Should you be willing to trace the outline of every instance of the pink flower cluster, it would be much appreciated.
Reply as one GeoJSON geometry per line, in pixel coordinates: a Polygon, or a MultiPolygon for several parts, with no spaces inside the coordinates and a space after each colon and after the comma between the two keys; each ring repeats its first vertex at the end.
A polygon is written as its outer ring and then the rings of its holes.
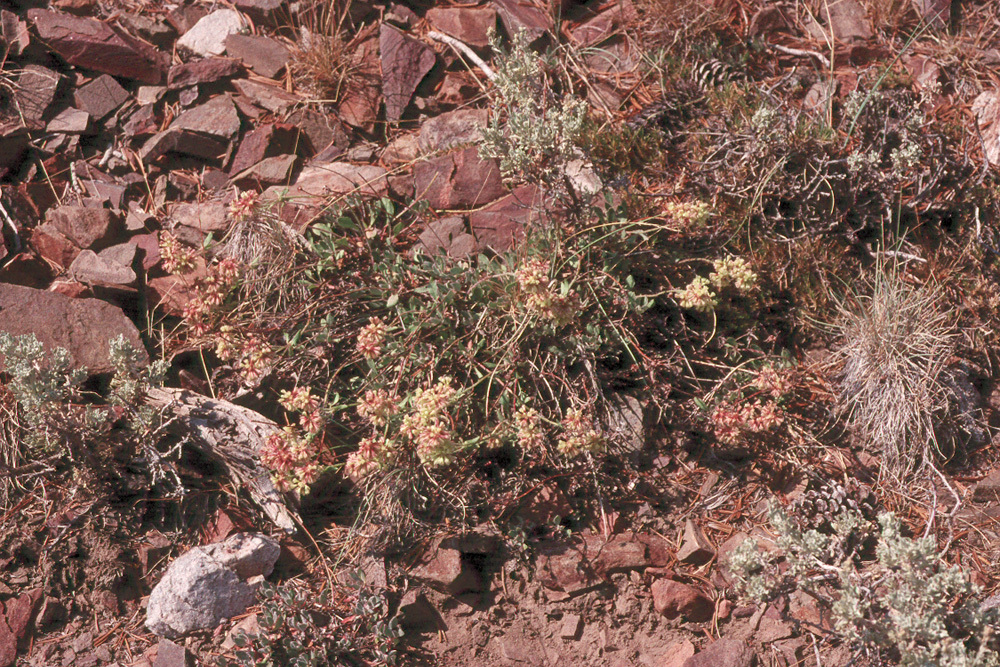
{"type": "Polygon", "coordinates": [[[526,262],[516,271],[515,276],[518,286],[525,298],[525,303],[529,312],[552,321],[558,326],[564,326],[574,321],[580,311],[580,299],[574,290],[556,291],[556,282],[549,279],[550,265],[547,261],[535,258],[526,262]]]}
{"type": "Polygon", "coordinates": [[[535,451],[540,449],[544,446],[546,439],[541,427],[541,420],[538,411],[523,405],[517,411],[514,416],[514,420],[517,431],[517,442],[523,451],[535,451]]]}
{"type": "Polygon", "coordinates": [[[252,384],[262,377],[270,360],[272,353],[271,347],[261,336],[254,334],[244,336],[236,332],[235,328],[229,325],[221,325],[216,336],[216,354],[223,361],[237,361],[243,373],[245,381],[252,384]]]}
{"type": "Polygon", "coordinates": [[[359,415],[377,428],[385,428],[390,418],[398,411],[397,400],[384,389],[367,390],[359,401],[356,408],[359,415]]]}
{"type": "Polygon", "coordinates": [[[748,432],[761,433],[768,431],[782,424],[784,420],[784,414],[773,402],[763,403],[755,401],[749,401],[737,406],[728,402],[723,402],[712,412],[711,420],[716,437],[721,441],[727,444],[735,444],[743,434],[748,432]]]}
{"type": "Polygon", "coordinates": [[[159,248],[163,269],[169,273],[179,274],[188,273],[195,268],[195,251],[183,245],[171,234],[165,232],[160,234],[159,241],[159,248]]]}
{"type": "Polygon", "coordinates": [[[557,444],[557,448],[564,456],[573,457],[585,452],[597,453],[603,450],[605,446],[604,439],[601,434],[594,426],[591,419],[585,415],[581,409],[569,409],[562,422],[563,433],[557,444]]]}
{"type": "Polygon", "coordinates": [[[373,436],[362,439],[357,451],[349,455],[344,468],[345,474],[352,479],[357,481],[393,463],[395,459],[395,449],[393,441],[373,436]]]}
{"type": "Polygon", "coordinates": [[[364,327],[359,332],[356,343],[356,349],[361,356],[367,359],[376,359],[381,353],[383,348],[388,327],[380,318],[375,317],[364,327]]]}
{"type": "Polygon", "coordinates": [[[277,486],[283,490],[293,489],[301,492],[306,490],[315,480],[320,470],[317,453],[312,441],[304,437],[293,427],[289,426],[271,435],[267,440],[261,452],[261,462],[273,471],[277,486]]]}
{"type": "Polygon", "coordinates": [[[236,190],[235,195],[229,206],[229,214],[237,221],[246,219],[253,215],[259,204],[259,194],[252,191],[242,191],[236,190]]]}
{"type": "Polygon", "coordinates": [[[400,430],[401,434],[415,444],[416,452],[421,462],[434,466],[450,465],[454,461],[455,449],[454,434],[451,425],[451,418],[447,409],[456,393],[450,377],[443,377],[433,386],[427,389],[418,389],[413,396],[414,411],[404,417],[400,430]]]}
{"type": "Polygon", "coordinates": [[[753,382],[754,386],[761,391],[770,394],[773,398],[778,398],[786,394],[791,391],[793,385],[787,373],[780,372],[772,366],[768,365],[760,370],[753,382]]]}
{"type": "Polygon", "coordinates": [[[299,424],[306,433],[315,434],[320,432],[325,422],[319,401],[311,392],[310,387],[297,387],[289,391],[282,391],[279,400],[279,404],[288,411],[299,413],[299,424]]]}
{"type": "Polygon", "coordinates": [[[197,336],[205,335],[210,329],[210,317],[213,310],[221,306],[234,288],[240,276],[240,269],[237,263],[228,257],[210,266],[207,274],[196,281],[195,286],[196,295],[183,307],[183,314],[192,332],[197,336]]]}

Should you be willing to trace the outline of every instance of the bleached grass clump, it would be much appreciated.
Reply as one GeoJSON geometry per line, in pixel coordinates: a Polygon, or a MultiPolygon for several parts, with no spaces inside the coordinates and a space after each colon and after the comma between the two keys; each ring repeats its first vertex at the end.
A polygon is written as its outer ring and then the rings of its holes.
{"type": "Polygon", "coordinates": [[[733,551],[728,564],[737,581],[737,588],[745,597],[762,601],[796,588],[803,590],[829,609],[835,633],[850,644],[858,655],[866,654],[871,664],[898,664],[907,667],[993,667],[999,664],[993,628],[998,620],[997,610],[980,607],[979,592],[962,569],[945,562],[933,536],[914,539],[903,537],[900,520],[889,512],[879,517],[874,562],[863,562],[856,551],[845,553],[844,545],[858,542],[851,538],[868,523],[858,512],[844,512],[833,522],[834,534],[828,536],[815,530],[801,531],[781,508],[772,504],[768,516],[776,532],[777,555],[761,553],[754,539],[747,539],[733,551]],[[774,558],[783,556],[786,567],[780,571],[774,558]]]}
{"type": "Polygon", "coordinates": [[[864,440],[883,455],[883,467],[899,476],[931,462],[936,443],[935,426],[948,407],[948,393],[939,380],[953,349],[953,336],[950,318],[940,306],[941,293],[932,286],[911,286],[897,270],[879,270],[873,280],[870,294],[857,296],[853,307],[844,307],[837,329],[841,342],[836,354],[842,364],[839,395],[850,425],[864,440]]]}

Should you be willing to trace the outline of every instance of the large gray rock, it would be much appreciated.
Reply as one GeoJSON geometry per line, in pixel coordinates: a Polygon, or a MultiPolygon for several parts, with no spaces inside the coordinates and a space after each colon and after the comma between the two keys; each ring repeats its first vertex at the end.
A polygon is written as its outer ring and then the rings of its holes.
{"type": "Polygon", "coordinates": [[[112,372],[109,356],[109,341],[121,334],[145,357],[145,351],[137,329],[117,306],[95,299],[73,299],[58,293],[10,284],[0,284],[0,330],[15,335],[34,334],[49,352],[58,346],[67,350],[75,367],[84,367],[94,374],[112,372]]]}
{"type": "Polygon", "coordinates": [[[270,574],[280,553],[280,548],[277,542],[266,536],[246,533],[236,533],[223,542],[191,549],[172,563],[163,577],[151,593],[148,601],[146,627],[157,635],[173,638],[197,630],[215,628],[224,620],[242,613],[255,599],[256,587],[263,578],[270,574]]]}

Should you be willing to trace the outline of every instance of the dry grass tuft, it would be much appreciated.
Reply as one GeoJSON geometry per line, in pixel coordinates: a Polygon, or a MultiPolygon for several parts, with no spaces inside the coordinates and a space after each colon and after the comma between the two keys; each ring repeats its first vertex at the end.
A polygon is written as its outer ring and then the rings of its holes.
{"type": "Polygon", "coordinates": [[[872,282],[870,296],[856,296],[854,307],[842,307],[842,318],[837,326],[842,342],[836,353],[842,363],[840,398],[850,426],[867,442],[883,454],[883,470],[899,476],[930,463],[936,447],[935,428],[948,409],[948,392],[939,380],[953,349],[954,336],[949,315],[941,308],[942,293],[933,286],[911,286],[896,268],[879,268],[872,282]]]}

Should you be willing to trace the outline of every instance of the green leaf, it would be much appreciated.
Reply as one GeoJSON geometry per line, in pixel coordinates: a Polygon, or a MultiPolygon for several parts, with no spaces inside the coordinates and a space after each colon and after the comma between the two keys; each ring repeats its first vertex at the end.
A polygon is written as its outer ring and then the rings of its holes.
{"type": "Polygon", "coordinates": [[[207,250],[210,247],[214,240],[214,232],[209,232],[203,242],[203,248],[207,250]]]}
{"type": "Polygon", "coordinates": [[[389,309],[397,305],[399,301],[399,294],[393,294],[387,300],[386,305],[389,309]]]}
{"type": "Polygon", "coordinates": [[[701,399],[697,398],[693,398],[694,402],[697,407],[701,410],[707,412],[710,410],[709,406],[701,399]]]}

